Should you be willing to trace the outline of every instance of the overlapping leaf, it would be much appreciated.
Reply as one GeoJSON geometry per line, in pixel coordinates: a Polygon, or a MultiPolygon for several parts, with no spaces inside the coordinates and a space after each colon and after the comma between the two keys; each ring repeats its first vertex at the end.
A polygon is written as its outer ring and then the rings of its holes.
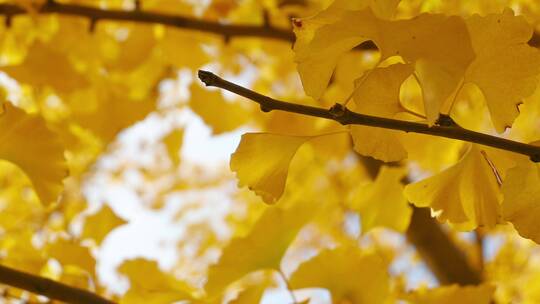
{"type": "Polygon", "coordinates": [[[313,258],[301,264],[297,270],[293,273],[289,281],[291,286],[296,289],[307,288],[325,288],[330,291],[333,303],[362,303],[369,304],[384,303],[389,293],[389,278],[386,272],[386,266],[380,257],[372,253],[367,253],[356,247],[340,247],[335,249],[325,250],[313,258]]]}
{"type": "Polygon", "coordinates": [[[208,276],[208,281],[205,287],[206,291],[211,295],[215,295],[229,284],[239,279],[250,272],[266,269],[280,270],[280,262],[290,244],[294,239],[299,231],[312,217],[317,210],[309,202],[300,202],[287,209],[281,209],[277,207],[269,207],[261,216],[248,234],[242,237],[233,239],[224,250],[217,264],[211,266],[208,276]]]}
{"type": "MultiPolygon", "coordinates": [[[[395,64],[385,68],[376,68],[372,70],[368,70],[363,76],[355,81],[355,90],[353,95],[357,111],[364,114],[391,118],[396,114],[404,110],[400,104],[399,99],[400,87],[407,77],[409,77],[413,71],[413,66],[406,64],[395,64]]],[[[354,149],[361,154],[385,161],[399,161],[407,157],[407,152],[398,139],[399,131],[355,125],[351,127],[351,133],[354,143],[354,149]]]]}
{"type": "Polygon", "coordinates": [[[476,15],[466,20],[476,58],[468,69],[464,81],[475,83],[483,93],[495,128],[502,133],[506,127],[510,127],[519,113],[517,106],[525,98],[534,93],[537,83],[537,77],[540,72],[540,52],[527,44],[532,35],[533,30],[523,16],[515,16],[511,10],[507,9],[502,14],[492,14],[482,17],[476,15]]]}
{"type": "Polygon", "coordinates": [[[112,210],[109,206],[103,205],[101,209],[98,212],[87,217],[84,224],[82,235],[82,237],[94,239],[97,244],[99,245],[111,230],[115,229],[117,227],[126,223],[123,219],[119,218],[112,210]]]}
{"type": "Polygon", "coordinates": [[[522,236],[533,240],[540,244],[540,229],[538,225],[538,221],[540,210],[540,206],[538,203],[540,199],[540,169],[538,165],[529,161],[526,161],[519,164],[516,167],[509,170],[502,187],[504,198],[502,205],[502,211],[504,219],[510,221],[518,232],[522,236]]]}
{"type": "Polygon", "coordinates": [[[172,276],[161,271],[155,261],[151,261],[139,258],[140,259],[129,260],[123,263],[119,268],[119,272],[128,277],[130,281],[130,288],[123,297],[121,303],[130,304],[165,304],[183,300],[189,300],[193,299],[193,290],[183,282],[176,279],[172,276]]]}
{"type": "Polygon", "coordinates": [[[49,129],[43,119],[36,115],[30,115],[8,103],[4,103],[2,113],[0,113],[0,158],[14,163],[24,171],[31,181],[38,196],[43,204],[48,204],[56,201],[63,188],[62,180],[67,176],[67,168],[65,159],[63,146],[58,136],[49,129]],[[35,153],[39,150],[39,154],[35,153]]]}
{"type": "Polygon", "coordinates": [[[230,166],[232,171],[236,172],[240,187],[246,185],[253,191],[263,199],[265,203],[271,204],[276,202],[282,196],[285,186],[289,165],[299,147],[311,138],[306,136],[290,136],[265,133],[248,133],[243,135],[240,143],[236,151],[231,156],[230,166]]]}
{"type": "Polygon", "coordinates": [[[463,77],[465,71],[474,58],[474,54],[465,22],[462,18],[431,14],[423,14],[409,20],[389,21],[380,19],[368,8],[357,10],[345,10],[335,6],[331,6],[313,18],[301,21],[295,30],[302,44],[295,48],[299,71],[306,93],[317,99],[321,96],[328,83],[339,56],[365,40],[373,40],[381,51],[383,60],[392,56],[400,56],[408,63],[414,65],[415,74],[423,89],[424,104],[428,122],[434,124],[445,101],[452,94],[463,77]]]}
{"type": "Polygon", "coordinates": [[[218,134],[231,131],[246,123],[250,119],[248,111],[240,104],[231,102],[227,102],[219,91],[210,91],[198,85],[191,85],[191,91],[190,106],[193,111],[200,116],[209,127],[211,127],[214,134],[218,134]]]}
{"type": "Polygon", "coordinates": [[[403,194],[403,186],[400,180],[404,177],[405,171],[399,168],[382,167],[381,171],[373,183],[361,187],[357,190],[349,203],[349,207],[358,212],[361,216],[362,232],[367,232],[372,229],[378,227],[387,227],[402,232],[406,230],[408,226],[412,212],[412,210],[403,194]]]}
{"type": "Polygon", "coordinates": [[[432,207],[438,214],[438,218],[443,221],[447,220],[451,223],[464,225],[462,227],[470,229],[480,226],[492,227],[501,221],[501,214],[500,209],[501,195],[496,175],[487,159],[482,153],[481,148],[472,144],[470,148],[459,162],[451,167],[433,176],[423,180],[406,186],[405,195],[410,202],[419,207],[432,207]]]}

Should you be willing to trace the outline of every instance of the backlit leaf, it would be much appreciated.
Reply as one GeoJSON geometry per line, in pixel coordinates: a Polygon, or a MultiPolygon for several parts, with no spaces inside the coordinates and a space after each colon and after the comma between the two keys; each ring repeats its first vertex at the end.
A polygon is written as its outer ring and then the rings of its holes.
{"type": "Polygon", "coordinates": [[[419,207],[430,207],[438,213],[438,218],[442,221],[447,220],[451,223],[464,225],[470,229],[480,226],[492,227],[501,221],[500,204],[502,198],[496,176],[481,151],[481,147],[472,144],[470,148],[459,162],[447,169],[431,177],[409,185],[405,187],[405,195],[410,202],[419,207]]]}
{"type": "Polygon", "coordinates": [[[540,228],[538,224],[540,194],[540,169],[538,165],[529,161],[526,161],[519,164],[516,167],[509,170],[503,184],[502,189],[504,197],[502,208],[503,218],[511,222],[520,235],[533,240],[540,244],[540,228]]]}
{"type": "Polygon", "coordinates": [[[213,295],[220,291],[229,284],[239,279],[250,272],[267,269],[280,270],[280,262],[290,244],[295,238],[300,229],[312,218],[316,210],[315,206],[307,202],[300,202],[287,209],[281,209],[277,207],[268,207],[254,225],[251,230],[247,235],[232,240],[224,249],[218,263],[210,267],[207,284],[205,288],[210,295],[213,295]]]}
{"type": "Polygon", "coordinates": [[[218,134],[231,131],[246,123],[250,117],[248,111],[240,104],[236,102],[230,102],[226,101],[220,91],[210,91],[198,85],[191,85],[191,96],[189,105],[193,111],[201,117],[208,126],[212,128],[213,134],[218,134]]]}
{"type": "Polygon", "coordinates": [[[510,127],[519,113],[517,105],[534,92],[537,84],[537,77],[540,72],[540,52],[527,44],[532,34],[533,29],[526,21],[523,16],[515,16],[511,10],[507,9],[502,14],[493,14],[483,17],[475,15],[467,20],[467,26],[469,30],[476,58],[467,71],[465,80],[476,84],[482,92],[486,101],[494,125],[498,132],[503,132],[506,127],[510,127]]]}
{"type": "Polygon", "coordinates": [[[397,231],[404,232],[408,226],[412,212],[412,210],[403,194],[403,186],[400,180],[404,177],[405,171],[400,168],[383,167],[374,182],[361,187],[356,191],[348,205],[352,209],[356,211],[360,214],[363,234],[376,227],[386,227],[391,228],[397,231]]]}
{"type": "Polygon", "coordinates": [[[170,275],[160,270],[156,262],[140,258],[126,261],[118,268],[119,272],[128,277],[130,282],[130,288],[127,293],[123,296],[121,303],[126,304],[162,304],[173,303],[182,300],[188,300],[192,299],[192,290],[184,283],[176,279],[170,275]]]}
{"type": "Polygon", "coordinates": [[[311,138],[306,136],[290,136],[265,133],[248,133],[243,135],[240,143],[236,151],[231,156],[230,166],[232,171],[236,172],[240,187],[246,185],[253,191],[263,199],[265,203],[272,204],[276,202],[281,196],[285,188],[289,165],[299,147],[311,138]]]}
{"type": "Polygon", "coordinates": [[[101,244],[102,240],[106,237],[109,232],[117,227],[126,223],[123,219],[119,218],[111,209],[109,206],[104,204],[98,212],[87,217],[85,220],[82,236],[84,238],[91,238],[95,240],[98,245],[101,244]]]}
{"type": "Polygon", "coordinates": [[[48,204],[56,201],[63,188],[62,180],[67,176],[67,168],[63,146],[58,136],[49,129],[43,119],[36,115],[28,114],[8,103],[4,103],[3,107],[3,111],[0,115],[0,158],[11,162],[15,164],[24,171],[31,181],[38,196],[43,204],[48,204]],[[35,151],[39,151],[39,156],[38,158],[35,151]]]}
{"type": "Polygon", "coordinates": [[[384,303],[389,293],[389,277],[386,271],[386,266],[380,257],[372,253],[367,253],[356,247],[340,247],[335,249],[324,250],[313,258],[301,264],[298,268],[292,275],[290,279],[290,284],[294,289],[307,288],[325,288],[329,290],[331,294],[333,303],[364,303],[369,304],[384,303]]]}

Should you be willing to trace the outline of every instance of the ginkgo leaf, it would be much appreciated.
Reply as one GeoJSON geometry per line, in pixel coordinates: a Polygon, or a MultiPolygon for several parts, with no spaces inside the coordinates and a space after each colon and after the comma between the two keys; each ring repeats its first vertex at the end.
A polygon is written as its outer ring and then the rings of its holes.
{"type": "Polygon", "coordinates": [[[519,113],[517,106],[526,97],[534,93],[537,83],[537,77],[540,72],[540,52],[527,44],[532,35],[533,29],[527,22],[523,16],[515,16],[511,10],[507,9],[502,14],[491,14],[484,17],[475,15],[467,20],[467,26],[471,36],[472,44],[476,54],[476,58],[467,71],[465,81],[474,83],[479,87],[483,94],[490,112],[493,123],[498,132],[503,132],[506,127],[510,127],[519,113]]]}
{"type": "Polygon", "coordinates": [[[31,85],[37,87],[49,86],[53,88],[58,92],[65,93],[70,92],[84,87],[88,85],[88,81],[83,75],[76,70],[66,55],[41,42],[37,42],[32,45],[24,62],[19,65],[3,67],[1,69],[17,80],[31,85]]]}
{"type": "Polygon", "coordinates": [[[209,295],[214,295],[219,292],[229,284],[239,279],[250,272],[267,269],[280,270],[280,262],[288,247],[302,227],[314,216],[316,209],[311,203],[305,202],[300,202],[287,209],[281,209],[277,207],[268,207],[254,225],[252,229],[245,236],[233,239],[224,249],[218,263],[210,267],[207,284],[204,286],[209,295]]]}
{"type": "Polygon", "coordinates": [[[90,252],[89,248],[81,245],[74,241],[63,239],[58,239],[53,243],[48,246],[47,251],[49,255],[59,261],[63,265],[68,265],[75,266],[83,270],[87,271],[90,275],[94,276],[95,270],[96,262],[94,258],[90,252]]]}
{"type": "Polygon", "coordinates": [[[244,289],[237,295],[235,299],[229,302],[229,304],[247,304],[260,303],[265,292],[268,288],[273,287],[274,283],[273,279],[269,271],[262,274],[262,278],[261,276],[245,284],[244,289]]]}
{"type": "Polygon", "coordinates": [[[30,115],[8,103],[4,103],[2,113],[0,113],[0,158],[9,161],[13,163],[23,170],[31,181],[37,195],[43,204],[48,204],[56,201],[63,188],[62,180],[67,176],[67,167],[64,155],[64,149],[59,137],[48,128],[45,121],[40,117],[36,115],[30,115]],[[39,156],[38,158],[35,151],[39,151],[39,156]]]}
{"type": "Polygon", "coordinates": [[[178,280],[172,276],[161,271],[156,262],[140,258],[126,261],[118,268],[120,273],[128,277],[130,282],[130,288],[122,298],[121,303],[126,304],[168,304],[183,300],[189,300],[193,299],[193,290],[183,282],[178,280]]]}
{"type": "Polygon", "coordinates": [[[364,114],[387,117],[390,118],[404,110],[399,101],[400,88],[402,84],[414,71],[414,67],[409,64],[394,64],[387,67],[374,69],[366,71],[363,76],[355,80],[355,87],[353,96],[356,106],[356,110],[364,114]]]}
{"type": "Polygon", "coordinates": [[[96,213],[92,215],[87,217],[84,224],[82,235],[83,238],[89,238],[94,239],[98,246],[102,241],[107,235],[109,232],[117,227],[126,223],[123,219],[119,218],[111,209],[108,205],[103,205],[100,210],[96,213]]]}
{"type": "Polygon", "coordinates": [[[501,221],[500,202],[502,197],[496,176],[493,169],[485,158],[480,147],[473,144],[460,161],[451,167],[431,177],[409,185],[405,187],[405,195],[410,202],[419,207],[430,207],[438,213],[438,218],[442,221],[446,220],[454,224],[463,224],[465,229],[472,229],[478,226],[492,227],[501,221]]]}
{"type": "MultiPolygon", "coordinates": [[[[371,115],[391,118],[396,114],[404,110],[399,101],[400,87],[405,80],[410,76],[413,71],[413,67],[408,64],[396,64],[383,68],[376,68],[372,70],[368,70],[364,75],[355,81],[355,87],[353,96],[356,106],[355,110],[361,113],[371,115]]],[[[351,127],[351,135],[353,139],[355,151],[363,155],[372,157],[386,162],[399,161],[407,157],[407,152],[396,135],[400,134],[400,132],[386,129],[355,125],[351,127]]]]}
{"type": "Polygon", "coordinates": [[[505,220],[510,221],[521,236],[531,239],[540,244],[540,228],[538,224],[538,220],[540,213],[539,203],[540,199],[540,166],[530,161],[525,161],[520,163],[515,167],[508,170],[507,174],[502,186],[502,190],[504,198],[502,205],[502,213],[505,220]]]}
{"type": "Polygon", "coordinates": [[[387,227],[403,233],[407,228],[409,224],[412,210],[403,194],[403,186],[400,180],[405,176],[405,171],[401,168],[394,168],[383,166],[377,177],[373,183],[360,187],[354,194],[348,206],[359,213],[361,218],[362,232],[364,233],[376,227],[387,227]]]}
{"type": "Polygon", "coordinates": [[[289,281],[290,285],[296,289],[307,288],[325,288],[330,291],[332,298],[332,303],[362,303],[369,304],[384,303],[389,293],[389,277],[386,271],[386,265],[380,257],[373,253],[367,253],[356,247],[348,246],[334,249],[328,249],[323,251],[311,259],[301,264],[298,268],[292,275],[289,281]]]}
{"type": "Polygon", "coordinates": [[[180,150],[182,146],[184,139],[184,130],[172,130],[168,135],[163,138],[163,142],[165,143],[169,157],[173,163],[176,168],[180,163],[180,150]]]}
{"type": "Polygon", "coordinates": [[[247,133],[242,136],[241,141],[235,152],[231,155],[230,166],[231,170],[236,172],[240,187],[246,185],[253,191],[262,198],[265,203],[272,204],[276,202],[281,196],[285,188],[289,165],[296,152],[301,145],[311,138],[306,136],[294,136],[280,135],[265,133],[247,133]]]}
{"type": "Polygon", "coordinates": [[[298,68],[306,93],[317,99],[321,96],[328,83],[337,62],[337,58],[363,41],[373,40],[381,52],[381,60],[394,56],[401,56],[405,62],[414,65],[416,76],[423,90],[424,105],[428,123],[434,124],[445,101],[452,94],[463,77],[467,68],[474,58],[474,54],[465,22],[460,17],[429,14],[423,14],[409,20],[388,21],[377,18],[369,8],[358,10],[345,10],[331,6],[326,10],[312,18],[298,22],[295,31],[301,43],[295,49],[298,68]]]}
{"type": "Polygon", "coordinates": [[[220,91],[211,91],[195,84],[191,86],[190,108],[203,119],[205,123],[211,127],[213,134],[218,134],[234,130],[248,121],[250,117],[248,112],[241,104],[232,102],[227,102],[222,95],[220,91]]]}
{"type": "Polygon", "coordinates": [[[408,153],[399,140],[399,135],[404,132],[372,127],[355,125],[350,127],[350,132],[354,145],[353,147],[355,151],[362,155],[372,157],[387,162],[391,162],[400,161],[407,158],[408,153]]]}
{"type": "Polygon", "coordinates": [[[446,286],[425,290],[418,290],[410,294],[405,295],[403,299],[412,304],[452,304],[456,303],[465,304],[487,304],[492,303],[495,288],[488,284],[482,284],[477,286],[460,286],[456,285],[446,286]]]}
{"type": "Polygon", "coordinates": [[[120,87],[112,87],[107,84],[104,79],[100,79],[99,83],[91,89],[84,90],[80,90],[70,96],[69,105],[72,112],[70,119],[81,126],[92,131],[97,136],[106,144],[113,140],[119,132],[130,126],[136,122],[143,119],[146,115],[155,109],[155,100],[151,98],[140,100],[135,100],[126,96],[126,92],[120,87]]]}

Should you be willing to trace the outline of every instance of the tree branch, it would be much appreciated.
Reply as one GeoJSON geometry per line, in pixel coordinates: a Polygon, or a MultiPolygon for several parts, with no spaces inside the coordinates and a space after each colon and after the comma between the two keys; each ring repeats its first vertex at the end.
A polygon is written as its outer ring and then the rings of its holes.
{"type": "Polygon", "coordinates": [[[279,110],[332,120],[336,121],[343,125],[362,125],[424,134],[455,139],[484,145],[529,156],[532,161],[536,162],[540,162],[540,146],[536,146],[522,143],[453,126],[442,126],[438,125],[430,126],[426,124],[386,118],[367,115],[353,112],[340,104],[336,104],[329,109],[309,106],[281,101],[263,95],[223,79],[211,72],[199,70],[198,77],[208,86],[218,87],[245,97],[258,103],[263,111],[279,110]]]}
{"type": "Polygon", "coordinates": [[[443,230],[441,226],[431,217],[429,208],[420,208],[413,206],[413,212],[409,226],[406,232],[407,239],[416,247],[418,253],[426,263],[441,284],[446,284],[475,285],[480,284],[482,280],[481,276],[469,262],[464,254],[454,243],[443,230]]]}
{"type": "Polygon", "coordinates": [[[42,277],[23,272],[0,265],[0,283],[28,291],[37,294],[45,296],[51,299],[62,301],[68,303],[95,304],[113,304],[115,303],[98,295],[85,290],[74,287],[42,277]]]}
{"type": "MultiPolygon", "coordinates": [[[[269,25],[240,25],[226,24],[187,17],[160,13],[145,12],[138,10],[133,11],[112,9],[106,10],[93,7],[74,4],[65,4],[54,1],[48,1],[36,10],[38,14],[57,14],[84,17],[89,19],[93,23],[100,20],[128,21],[142,23],[152,23],[221,35],[227,38],[236,37],[254,37],[269,38],[293,42],[295,39],[294,34],[288,29],[277,28],[269,25]]],[[[10,18],[14,16],[28,13],[25,9],[16,5],[4,3],[0,5],[0,14],[10,18]]]]}
{"type": "MultiPolygon", "coordinates": [[[[222,23],[203,20],[190,17],[152,12],[145,12],[140,9],[140,3],[134,11],[113,9],[105,9],[75,4],[58,3],[56,0],[48,0],[37,9],[37,13],[42,14],[57,14],[84,17],[90,19],[90,25],[95,26],[96,21],[103,20],[125,21],[141,23],[160,24],[168,26],[216,34],[224,37],[227,39],[234,37],[250,37],[269,38],[293,43],[295,40],[295,34],[289,29],[274,27],[268,24],[254,25],[239,25],[222,23]]],[[[5,16],[7,25],[11,25],[11,18],[14,16],[28,14],[27,10],[14,4],[0,3],[0,15],[5,16]]],[[[377,46],[371,41],[367,41],[355,47],[355,50],[376,50],[377,46]]],[[[534,32],[528,43],[534,47],[540,47],[540,33],[534,32]]]]}

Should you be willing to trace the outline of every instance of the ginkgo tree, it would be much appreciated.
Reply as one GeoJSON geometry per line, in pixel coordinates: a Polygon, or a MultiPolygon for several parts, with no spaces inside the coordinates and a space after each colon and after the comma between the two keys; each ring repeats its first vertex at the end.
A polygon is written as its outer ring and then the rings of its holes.
{"type": "Polygon", "coordinates": [[[0,89],[0,292],[5,303],[354,303],[540,303],[538,254],[540,205],[540,42],[540,4],[532,0],[493,1],[341,0],[224,0],[202,1],[174,0],[1,0],[0,89]],[[96,266],[108,258],[100,254],[116,232],[130,225],[130,217],[109,201],[119,197],[96,195],[96,179],[104,187],[124,184],[139,200],[138,206],[122,206],[146,214],[169,214],[182,232],[177,241],[175,264],[164,268],[159,258],[133,257],[120,261],[114,271],[126,282],[108,283],[96,266]],[[243,134],[228,164],[196,164],[181,152],[197,144],[184,117],[199,118],[216,138],[231,138],[241,130],[243,134]],[[137,138],[138,147],[126,147],[128,137],[137,138]],[[209,195],[219,196],[219,204],[212,204],[209,195]]]}

